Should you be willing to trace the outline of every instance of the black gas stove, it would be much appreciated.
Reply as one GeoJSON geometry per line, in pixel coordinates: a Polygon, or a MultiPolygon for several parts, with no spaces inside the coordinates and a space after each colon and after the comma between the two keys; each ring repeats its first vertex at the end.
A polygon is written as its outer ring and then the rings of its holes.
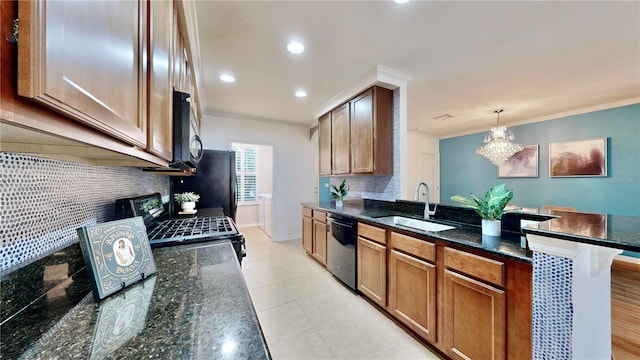
{"type": "Polygon", "coordinates": [[[230,240],[240,263],[246,254],[244,238],[231,218],[226,216],[199,216],[195,214],[183,217],[171,217],[165,209],[159,193],[117,200],[115,204],[115,214],[117,219],[139,216],[143,217],[151,247],[172,246],[197,242],[230,240]]]}

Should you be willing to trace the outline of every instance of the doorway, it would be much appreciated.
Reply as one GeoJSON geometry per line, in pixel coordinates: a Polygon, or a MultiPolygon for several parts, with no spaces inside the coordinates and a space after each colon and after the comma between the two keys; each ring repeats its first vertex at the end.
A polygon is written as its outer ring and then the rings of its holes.
{"type": "Polygon", "coordinates": [[[231,150],[236,152],[236,168],[238,203],[236,222],[238,226],[258,226],[271,238],[273,231],[273,223],[272,219],[273,207],[273,147],[269,145],[252,144],[233,142],[231,146],[231,150]]]}

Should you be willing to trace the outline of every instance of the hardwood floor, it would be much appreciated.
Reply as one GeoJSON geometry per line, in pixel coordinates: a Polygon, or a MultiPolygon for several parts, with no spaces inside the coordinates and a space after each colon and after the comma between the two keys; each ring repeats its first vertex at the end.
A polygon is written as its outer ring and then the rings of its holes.
{"type": "Polygon", "coordinates": [[[614,261],[612,268],[611,278],[612,308],[612,358],[616,360],[625,360],[638,359],[640,352],[640,263],[631,263],[618,261],[614,261]]]}

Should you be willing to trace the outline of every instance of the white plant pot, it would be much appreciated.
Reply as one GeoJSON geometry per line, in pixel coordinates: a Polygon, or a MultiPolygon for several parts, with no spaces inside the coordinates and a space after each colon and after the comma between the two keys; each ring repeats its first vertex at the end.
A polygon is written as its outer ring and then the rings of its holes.
{"type": "Polygon", "coordinates": [[[195,202],[191,201],[192,202],[185,202],[181,203],[181,209],[185,211],[187,211],[195,209],[195,202]]]}
{"type": "Polygon", "coordinates": [[[501,234],[501,222],[500,220],[496,220],[494,221],[482,219],[482,233],[483,235],[494,236],[500,236],[501,234]]]}
{"type": "Polygon", "coordinates": [[[343,200],[339,199],[337,200],[336,201],[336,209],[342,209],[343,207],[343,200]]]}

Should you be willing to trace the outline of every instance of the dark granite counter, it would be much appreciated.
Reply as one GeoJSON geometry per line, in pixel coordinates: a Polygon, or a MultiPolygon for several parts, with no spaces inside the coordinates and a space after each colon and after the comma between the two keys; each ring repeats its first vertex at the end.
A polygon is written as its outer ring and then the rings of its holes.
{"type": "Polygon", "coordinates": [[[98,303],[93,300],[85,270],[69,273],[70,269],[76,270],[76,266],[67,266],[59,273],[70,274],[53,286],[46,281],[49,260],[34,263],[2,277],[2,306],[15,302],[14,298],[29,295],[36,299],[19,312],[2,317],[0,352],[3,358],[49,359],[54,358],[180,358],[203,358],[266,359],[270,358],[249,294],[231,244],[226,242],[205,243],[153,249],[154,256],[158,271],[155,275],[98,303]],[[19,283],[18,272],[38,273],[45,281],[39,281],[43,288],[30,294],[21,294],[25,290],[19,283]]]}
{"type": "Polygon", "coordinates": [[[478,220],[478,225],[462,222],[453,215],[444,216],[445,212],[452,210],[447,206],[438,206],[435,217],[432,217],[431,221],[443,224],[454,226],[456,229],[434,232],[421,231],[417,229],[395,225],[388,220],[380,219],[384,217],[398,215],[419,219],[425,206],[410,202],[399,202],[369,201],[348,201],[341,210],[336,210],[334,202],[306,203],[301,205],[311,208],[350,217],[358,221],[380,226],[393,228],[395,230],[418,237],[428,237],[440,240],[448,243],[486,252],[519,261],[531,263],[531,251],[527,249],[522,235],[519,231],[519,219],[518,228],[513,231],[503,231],[501,237],[482,236],[481,229],[478,219],[475,219],[473,214],[466,214],[474,221],[478,220]]]}
{"type": "MultiPolygon", "coordinates": [[[[437,204],[436,215],[430,219],[434,222],[455,226],[456,229],[437,232],[427,232],[395,225],[379,218],[396,215],[406,216],[421,219],[424,203],[400,200],[394,202],[386,201],[354,199],[346,202],[342,210],[337,210],[334,202],[306,203],[301,205],[331,213],[344,215],[362,221],[396,229],[413,235],[426,236],[466,247],[483,250],[498,255],[531,263],[531,251],[526,248],[526,240],[522,237],[528,233],[583,243],[640,252],[640,217],[531,209],[537,211],[508,211],[502,217],[502,235],[498,237],[486,237],[481,234],[480,219],[472,210],[454,206],[437,204]],[[521,219],[536,222],[520,229],[521,219]]],[[[430,204],[433,211],[435,204],[430,204]]]]}
{"type": "Polygon", "coordinates": [[[565,212],[549,210],[549,214],[554,215],[559,217],[538,224],[530,225],[522,230],[526,233],[538,235],[578,242],[632,251],[640,252],[640,217],[624,216],[601,214],[570,212],[565,212]]]}

